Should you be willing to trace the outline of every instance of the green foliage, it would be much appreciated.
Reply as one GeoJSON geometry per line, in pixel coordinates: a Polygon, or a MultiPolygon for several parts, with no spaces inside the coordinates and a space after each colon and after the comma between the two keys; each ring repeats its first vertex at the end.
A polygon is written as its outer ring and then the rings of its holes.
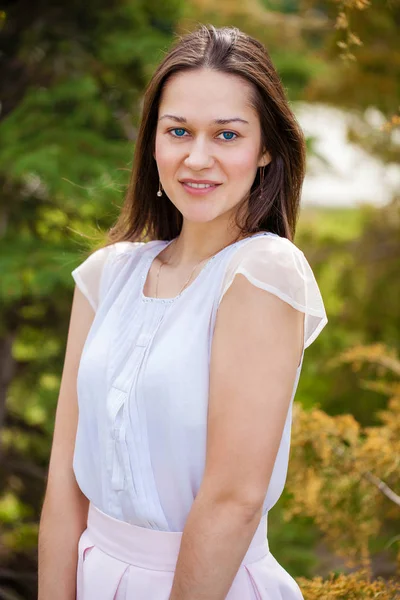
{"type": "Polygon", "coordinates": [[[395,197],[390,205],[381,209],[366,206],[355,211],[334,211],[325,209],[302,213],[296,238],[296,242],[304,251],[312,266],[322,291],[329,320],[325,333],[306,351],[308,358],[305,362],[297,393],[297,397],[305,407],[310,407],[318,396],[321,400],[321,407],[332,415],[350,411],[359,422],[366,425],[375,423],[375,411],[384,407],[385,400],[375,390],[357,389],[357,377],[348,365],[332,366],[330,359],[352,345],[381,342],[399,350],[398,330],[400,326],[397,299],[400,295],[399,283],[400,279],[399,242],[400,202],[395,197]]]}

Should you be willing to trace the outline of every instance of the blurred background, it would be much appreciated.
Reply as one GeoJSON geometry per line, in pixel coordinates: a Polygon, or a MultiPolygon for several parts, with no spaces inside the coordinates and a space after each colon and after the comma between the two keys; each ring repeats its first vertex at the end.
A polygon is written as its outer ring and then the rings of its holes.
{"type": "Polygon", "coordinates": [[[324,299],[329,321],[321,336],[308,348],[296,397],[293,421],[291,455],[286,490],[269,515],[269,543],[275,558],[298,580],[306,600],[376,598],[391,600],[400,596],[400,339],[400,4],[399,0],[124,0],[48,1],[0,1],[0,280],[0,600],[37,599],[37,534],[45,486],[73,289],[72,271],[98,242],[117,217],[129,176],[144,87],[175,36],[195,29],[199,23],[235,26],[264,42],[284,83],[292,107],[308,139],[308,165],[295,244],[303,250],[314,271],[324,299]]]}

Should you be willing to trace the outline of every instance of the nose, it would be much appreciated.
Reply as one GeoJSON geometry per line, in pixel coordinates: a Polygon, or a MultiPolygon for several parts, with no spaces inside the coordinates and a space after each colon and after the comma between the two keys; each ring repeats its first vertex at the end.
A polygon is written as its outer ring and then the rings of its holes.
{"type": "Polygon", "coordinates": [[[190,151],[187,157],[185,158],[184,163],[188,168],[195,170],[200,170],[206,168],[210,168],[213,164],[213,158],[210,154],[207,142],[203,137],[203,139],[199,137],[192,142],[190,147],[190,151]]]}

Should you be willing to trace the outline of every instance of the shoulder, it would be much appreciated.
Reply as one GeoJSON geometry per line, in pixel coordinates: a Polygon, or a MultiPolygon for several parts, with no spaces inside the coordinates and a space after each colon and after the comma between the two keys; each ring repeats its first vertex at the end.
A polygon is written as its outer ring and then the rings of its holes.
{"type": "Polygon", "coordinates": [[[83,262],[77,267],[76,272],[86,273],[91,272],[92,274],[96,273],[99,277],[115,263],[115,262],[136,254],[145,243],[137,242],[121,241],[98,248],[91,252],[83,262]]]}
{"type": "Polygon", "coordinates": [[[225,283],[229,285],[228,278],[233,277],[236,272],[241,272],[246,275],[246,268],[250,273],[255,271],[260,275],[273,271],[279,272],[281,276],[296,277],[296,273],[301,272],[305,261],[306,261],[304,254],[293,242],[288,239],[272,233],[266,233],[265,235],[259,236],[243,241],[230,257],[227,266],[225,276],[225,283]]]}
{"type": "Polygon", "coordinates": [[[161,240],[150,240],[146,242],[139,242],[123,241],[117,242],[109,246],[109,253],[112,258],[108,259],[110,261],[118,261],[118,262],[142,256],[143,255],[156,245],[160,243],[161,240]]]}
{"type": "Polygon", "coordinates": [[[109,261],[118,260],[131,256],[141,251],[142,248],[148,244],[144,242],[119,241],[102,248],[100,248],[97,252],[104,254],[104,259],[109,261]]]}
{"type": "Polygon", "coordinates": [[[327,323],[327,318],[323,300],[311,266],[302,251],[290,240],[274,234],[267,234],[243,241],[228,259],[223,279],[218,304],[231,286],[237,274],[241,274],[254,286],[274,295],[294,308],[306,314],[306,345],[309,345],[327,323]]]}
{"type": "Polygon", "coordinates": [[[132,254],[145,244],[144,242],[139,242],[121,241],[106,245],[92,251],[87,257],[84,262],[93,264],[104,265],[106,262],[114,260],[118,258],[132,254]]]}
{"type": "Polygon", "coordinates": [[[73,278],[80,289],[88,299],[93,309],[96,311],[102,296],[110,283],[114,270],[114,266],[125,258],[135,255],[139,252],[142,246],[147,245],[143,242],[137,242],[121,241],[101,247],[95,250],[80,263],[71,273],[73,278]]]}
{"type": "Polygon", "coordinates": [[[282,237],[277,234],[267,232],[263,235],[258,236],[243,241],[243,243],[233,255],[243,256],[255,253],[268,253],[269,255],[284,256],[292,256],[296,254],[304,254],[292,241],[287,238],[282,237]]]}
{"type": "Polygon", "coordinates": [[[116,277],[127,269],[129,271],[136,268],[137,265],[147,244],[146,242],[141,242],[119,241],[104,248],[105,254],[103,265],[103,271],[101,285],[101,293],[103,296],[108,289],[109,289],[116,277]]]}

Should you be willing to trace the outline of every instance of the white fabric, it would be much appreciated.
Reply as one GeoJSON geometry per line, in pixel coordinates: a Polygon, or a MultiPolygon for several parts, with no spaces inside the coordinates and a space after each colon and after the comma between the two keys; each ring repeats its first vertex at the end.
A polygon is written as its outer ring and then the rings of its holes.
{"type": "Polygon", "coordinates": [[[311,268],[303,252],[289,240],[278,236],[271,235],[252,240],[251,244],[246,244],[235,252],[225,274],[221,299],[228,289],[237,273],[245,275],[248,280],[256,286],[273,294],[305,314],[304,342],[306,348],[313,342],[327,322],[324,306],[320,291],[311,268]]]}
{"type": "MultiPolygon", "coordinates": [[[[327,322],[323,302],[310,266],[302,252],[290,241],[267,231],[230,245],[211,258],[191,284],[175,298],[149,298],[143,295],[143,286],[153,260],[170,242],[156,240],[146,243],[121,242],[97,251],[72,272],[75,281],[96,311],[82,354],[77,383],[79,418],[73,465],[77,481],[85,495],[104,513],[135,525],[167,531],[182,531],[202,479],[205,462],[209,368],[212,338],[220,300],[231,284],[236,273],[243,273],[251,283],[277,296],[305,314],[305,348],[315,339],[327,322]]],[[[264,503],[263,514],[269,511],[280,497],[286,480],[290,443],[292,403],[297,387],[303,360],[303,356],[297,374],[278,453],[264,503]]]]}
{"type": "Polygon", "coordinates": [[[116,256],[125,250],[129,250],[142,245],[141,243],[123,242],[117,244],[111,245],[101,248],[94,252],[71,273],[76,284],[88,300],[94,311],[98,310],[97,309],[105,272],[105,266],[110,254],[116,256]]]}

